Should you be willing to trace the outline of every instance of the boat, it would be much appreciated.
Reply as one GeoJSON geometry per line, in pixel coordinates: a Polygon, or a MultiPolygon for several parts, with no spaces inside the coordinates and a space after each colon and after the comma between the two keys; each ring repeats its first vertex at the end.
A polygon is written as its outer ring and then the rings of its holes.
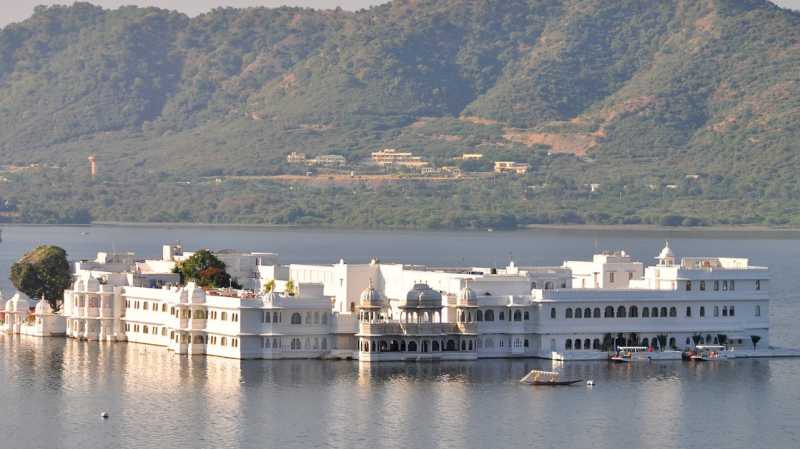
{"type": "Polygon", "coordinates": [[[581,379],[560,380],[560,373],[552,371],[531,370],[527,375],[520,379],[520,382],[531,385],[544,386],[566,386],[575,384],[584,381],[581,379]]]}
{"type": "Polygon", "coordinates": [[[726,360],[734,357],[729,352],[725,346],[717,345],[696,345],[696,351],[688,357],[690,361],[709,361],[726,360]]]}
{"type": "Polygon", "coordinates": [[[644,346],[624,346],[618,348],[616,352],[609,355],[609,360],[616,363],[626,363],[636,361],[649,361],[648,352],[649,348],[644,346]]]}

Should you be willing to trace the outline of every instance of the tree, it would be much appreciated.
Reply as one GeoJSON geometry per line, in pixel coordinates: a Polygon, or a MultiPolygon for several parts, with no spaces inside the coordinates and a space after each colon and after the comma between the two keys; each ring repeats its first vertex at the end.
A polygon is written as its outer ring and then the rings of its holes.
{"type": "Polygon", "coordinates": [[[17,289],[33,299],[45,298],[54,310],[58,310],[63,299],[63,292],[71,285],[71,273],[66,251],[60,247],[47,245],[42,245],[27,253],[12,266],[10,272],[10,280],[17,289]]]}
{"type": "Polygon", "coordinates": [[[294,281],[290,280],[288,280],[286,284],[285,289],[286,294],[290,296],[294,296],[296,293],[296,289],[294,281]]]}
{"type": "Polygon", "coordinates": [[[697,334],[696,334],[691,337],[694,344],[696,347],[699,343],[701,338],[702,338],[701,335],[697,334]]]}
{"type": "Polygon", "coordinates": [[[755,352],[756,348],[756,347],[761,338],[760,336],[756,335],[752,335],[750,336],[753,346],[755,352]]]}
{"type": "Polygon", "coordinates": [[[667,349],[667,344],[668,336],[663,334],[661,334],[657,336],[657,337],[659,344],[659,349],[663,351],[667,349]]]}
{"type": "Polygon", "coordinates": [[[263,288],[265,293],[269,293],[273,291],[274,291],[275,287],[276,284],[274,279],[270,280],[264,284],[263,288]]]}
{"type": "Polygon", "coordinates": [[[209,251],[205,249],[196,252],[190,257],[177,265],[177,269],[181,277],[181,282],[192,281],[202,287],[221,288],[228,287],[237,288],[241,288],[237,281],[230,276],[226,270],[226,265],[209,251]]]}

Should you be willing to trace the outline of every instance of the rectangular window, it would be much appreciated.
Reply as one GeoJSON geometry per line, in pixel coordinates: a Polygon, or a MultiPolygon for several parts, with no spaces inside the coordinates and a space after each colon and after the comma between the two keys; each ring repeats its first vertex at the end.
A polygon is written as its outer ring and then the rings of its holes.
{"type": "Polygon", "coordinates": [[[691,291],[692,289],[692,282],[690,281],[686,281],[686,285],[685,287],[686,291],[691,291]]]}
{"type": "Polygon", "coordinates": [[[615,281],[615,272],[611,271],[613,272],[609,272],[609,281],[610,283],[614,283],[615,281]]]}
{"type": "Polygon", "coordinates": [[[227,312],[222,312],[221,315],[221,319],[222,321],[226,321],[227,319],[227,312]]]}
{"type": "Polygon", "coordinates": [[[727,291],[728,289],[728,281],[726,280],[724,280],[722,284],[722,289],[723,291],[727,291]]]}
{"type": "Polygon", "coordinates": [[[701,280],[699,286],[700,291],[705,291],[706,289],[706,285],[704,280],[701,280]]]}
{"type": "Polygon", "coordinates": [[[756,280],[755,283],[755,290],[760,290],[761,288],[761,284],[760,280],[756,280]]]}

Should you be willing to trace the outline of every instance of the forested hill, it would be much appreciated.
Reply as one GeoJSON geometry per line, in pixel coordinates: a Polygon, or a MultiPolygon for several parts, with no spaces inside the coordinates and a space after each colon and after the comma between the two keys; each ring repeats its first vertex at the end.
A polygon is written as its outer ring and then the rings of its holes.
{"type": "MultiPolygon", "coordinates": [[[[233,196],[249,205],[240,212],[225,210],[208,216],[195,203],[199,194],[152,192],[176,199],[141,216],[125,215],[122,195],[148,176],[156,180],[177,177],[281,174],[287,152],[337,153],[354,162],[387,145],[412,150],[439,165],[464,152],[476,151],[533,164],[525,179],[499,180],[497,190],[519,191],[524,198],[497,209],[497,198],[475,186],[413,186],[415,198],[439,189],[448,196],[463,195],[463,210],[513,216],[513,221],[619,221],[631,215],[646,221],[673,211],[701,222],[800,223],[800,157],[800,15],[759,0],[398,0],[358,12],[290,8],[220,9],[195,18],[159,9],[127,7],[110,11],[82,2],[69,7],[39,7],[29,20],[0,29],[0,164],[53,166],[59,169],[9,180],[0,193],[25,207],[34,222],[56,208],[74,209],[73,198],[80,195],[89,214],[97,219],[119,219],[292,222],[290,217],[273,215],[260,199],[243,200],[230,191],[215,194],[206,210],[233,196]],[[89,154],[97,154],[107,183],[77,184],[89,154]],[[596,199],[582,203],[584,182],[605,186],[596,199]],[[546,198],[531,196],[531,186],[541,186],[546,198]],[[71,192],[53,204],[52,190],[71,192]],[[612,197],[628,203],[627,209],[613,203],[612,197]]],[[[440,226],[391,215],[367,216],[325,187],[332,201],[364,219],[365,225],[440,226]]],[[[299,222],[342,224],[323,203],[303,205],[299,222]]],[[[365,193],[377,205],[387,193],[374,186],[365,193]]],[[[407,201],[395,208],[418,207],[407,201]]]]}

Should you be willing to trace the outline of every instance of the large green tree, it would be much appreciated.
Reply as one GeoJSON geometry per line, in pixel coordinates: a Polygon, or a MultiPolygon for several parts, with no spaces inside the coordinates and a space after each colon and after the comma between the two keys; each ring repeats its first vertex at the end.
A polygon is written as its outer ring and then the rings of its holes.
{"type": "Polygon", "coordinates": [[[182,282],[192,281],[203,287],[221,288],[226,287],[241,288],[237,281],[230,276],[227,272],[225,263],[220,260],[212,253],[209,250],[203,249],[196,252],[186,260],[177,265],[176,270],[181,276],[182,282]]]}
{"type": "Polygon", "coordinates": [[[10,279],[12,283],[18,290],[23,292],[33,299],[45,298],[56,311],[63,299],[63,292],[70,286],[71,280],[70,268],[66,251],[58,246],[42,245],[27,253],[11,266],[10,279]]]}

